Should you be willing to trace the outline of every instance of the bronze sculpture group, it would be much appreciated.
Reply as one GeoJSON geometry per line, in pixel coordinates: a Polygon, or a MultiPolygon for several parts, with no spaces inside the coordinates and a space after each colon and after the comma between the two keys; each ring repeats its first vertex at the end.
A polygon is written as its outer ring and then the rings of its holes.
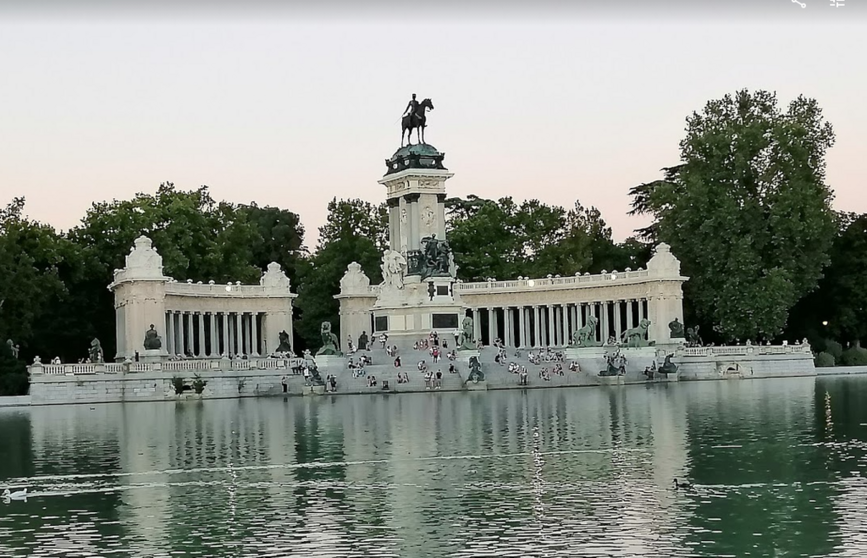
{"type": "Polygon", "coordinates": [[[413,94],[402,116],[402,128],[401,147],[404,147],[404,135],[408,145],[412,145],[411,138],[412,130],[415,129],[417,133],[418,142],[424,145],[424,130],[426,126],[426,111],[435,109],[430,99],[425,98],[422,102],[417,101],[415,92],[413,94]]]}

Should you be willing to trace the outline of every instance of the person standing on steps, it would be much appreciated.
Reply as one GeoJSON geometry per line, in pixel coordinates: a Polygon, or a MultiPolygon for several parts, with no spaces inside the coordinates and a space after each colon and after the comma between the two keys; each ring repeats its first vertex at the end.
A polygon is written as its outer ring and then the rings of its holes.
{"type": "Polygon", "coordinates": [[[281,380],[282,387],[282,391],[283,393],[287,393],[288,389],[288,385],[286,376],[283,376],[281,380]]]}

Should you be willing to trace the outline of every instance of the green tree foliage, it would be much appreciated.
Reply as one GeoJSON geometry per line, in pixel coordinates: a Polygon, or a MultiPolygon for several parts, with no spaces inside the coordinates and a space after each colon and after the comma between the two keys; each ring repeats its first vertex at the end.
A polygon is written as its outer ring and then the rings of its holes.
{"type": "Polygon", "coordinates": [[[458,278],[467,281],[483,281],[488,278],[511,279],[521,276],[540,277],[548,275],[572,275],[579,272],[597,273],[603,270],[623,270],[628,267],[635,269],[645,264],[649,256],[649,247],[634,238],[620,245],[613,242],[611,232],[596,208],[585,208],[578,201],[570,211],[560,206],[549,206],[536,200],[529,200],[517,205],[510,197],[494,201],[471,195],[465,199],[455,198],[446,199],[448,239],[458,262],[458,278]]]}
{"type": "Polygon", "coordinates": [[[836,363],[834,356],[827,352],[821,352],[816,355],[814,362],[815,367],[834,367],[836,363]]]}
{"type": "Polygon", "coordinates": [[[67,292],[60,277],[58,267],[63,263],[63,253],[67,247],[53,228],[27,219],[23,214],[25,198],[16,198],[0,212],[0,311],[0,338],[5,343],[6,339],[12,337],[26,353],[34,337],[37,322],[41,316],[51,311],[51,302],[63,296],[67,292]]]}
{"type": "Polygon", "coordinates": [[[837,219],[840,231],[834,240],[830,252],[831,263],[824,270],[818,288],[798,302],[792,312],[790,332],[796,338],[807,337],[813,343],[826,336],[845,342],[853,342],[867,338],[867,245],[867,215],[840,213],[837,219]]]}
{"type": "Polygon", "coordinates": [[[0,396],[7,396],[26,395],[28,391],[29,380],[24,360],[14,358],[11,350],[5,341],[0,344],[0,396]]]}
{"type": "Polygon", "coordinates": [[[331,322],[333,331],[341,339],[341,345],[346,342],[340,335],[339,302],[332,297],[340,292],[340,281],[351,262],[358,262],[374,286],[382,281],[380,265],[382,252],[388,247],[388,225],[386,204],[374,205],[359,199],[339,200],[335,198],[329,203],[326,224],[319,228],[319,239],[316,252],[309,258],[302,261],[299,270],[299,285],[296,305],[300,311],[300,317],[295,327],[300,341],[295,347],[296,352],[308,347],[312,350],[321,346],[320,327],[323,321],[331,322]]]}
{"type": "Polygon", "coordinates": [[[665,179],[632,188],[634,213],[649,213],[655,218],[651,227],[642,231],[644,237],[666,241],[682,262],[684,274],[692,278],[685,286],[685,295],[703,325],[713,325],[725,340],[775,337],[784,329],[792,305],[817,286],[834,234],[834,220],[830,205],[833,196],[825,181],[825,152],[835,142],[831,125],[824,121],[817,101],[800,97],[781,112],[774,94],[763,91],[751,93],[745,90],[707,103],[703,110],[688,117],[686,135],[680,144],[682,165],[666,170],[665,179]]]}
{"type": "Polygon", "coordinates": [[[863,366],[867,365],[867,349],[860,346],[860,342],[856,342],[853,346],[843,352],[840,359],[840,364],[846,366],[863,366]]]}
{"type": "Polygon", "coordinates": [[[257,235],[251,246],[252,254],[251,264],[258,269],[263,270],[272,262],[280,264],[293,284],[296,284],[299,262],[307,253],[307,249],[304,245],[304,228],[300,221],[299,215],[290,211],[274,207],[259,207],[254,202],[249,205],[242,205],[237,207],[237,212],[241,219],[254,227],[257,235]]]}

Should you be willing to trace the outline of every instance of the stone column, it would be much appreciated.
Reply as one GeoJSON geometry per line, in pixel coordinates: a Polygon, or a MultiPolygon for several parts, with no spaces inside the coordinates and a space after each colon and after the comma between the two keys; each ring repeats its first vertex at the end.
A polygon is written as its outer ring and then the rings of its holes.
{"type": "Polygon", "coordinates": [[[494,340],[497,336],[497,327],[495,309],[492,307],[488,307],[487,311],[489,323],[488,332],[488,346],[494,346],[494,340]]]}
{"type": "Polygon", "coordinates": [[[168,322],[166,340],[166,350],[169,355],[173,355],[176,354],[175,348],[176,344],[175,330],[174,319],[175,315],[173,311],[167,312],[168,322]]]}
{"type": "Polygon", "coordinates": [[[199,341],[198,350],[197,354],[198,358],[203,358],[206,356],[205,345],[205,332],[204,317],[204,313],[200,312],[196,314],[198,315],[199,336],[199,341]]]}
{"type": "Polygon", "coordinates": [[[621,301],[616,301],[613,303],[614,311],[614,323],[615,335],[616,339],[620,340],[620,335],[622,331],[621,326],[621,301]]]}
{"type": "Polygon", "coordinates": [[[634,300],[628,300],[626,308],[626,330],[636,326],[635,325],[633,319],[633,308],[634,300]]]}
{"type": "Polygon", "coordinates": [[[639,322],[644,319],[645,319],[644,299],[639,299],[638,302],[638,316],[639,322]]]}
{"type": "Polygon", "coordinates": [[[237,356],[241,356],[243,349],[243,339],[242,314],[236,311],[235,316],[234,354],[237,356]]]}
{"type": "Polygon", "coordinates": [[[533,305],[534,331],[535,335],[532,346],[535,347],[540,347],[541,332],[540,315],[540,309],[538,305],[533,305]]]}
{"type": "Polygon", "coordinates": [[[193,317],[193,312],[185,312],[186,322],[185,327],[186,335],[186,339],[184,351],[185,356],[189,354],[194,355],[194,340],[193,317]]]}
{"type": "Polygon", "coordinates": [[[507,306],[503,308],[503,325],[504,329],[503,342],[505,347],[512,347],[512,342],[511,335],[512,337],[510,319],[511,321],[511,308],[507,306]]]}
{"type": "Polygon", "coordinates": [[[214,312],[208,312],[209,320],[210,332],[209,336],[210,346],[209,356],[215,357],[219,356],[218,327],[217,329],[217,314],[214,312]]]}
{"type": "Polygon", "coordinates": [[[568,317],[568,305],[564,303],[561,307],[561,326],[560,343],[563,347],[568,345],[569,328],[568,317]]]}
{"type": "Polygon", "coordinates": [[[224,354],[228,356],[230,352],[229,335],[229,317],[227,312],[222,312],[223,330],[223,344],[221,356],[224,354]]]}
{"type": "Polygon", "coordinates": [[[547,336],[546,335],[547,346],[552,346],[555,344],[556,332],[555,328],[554,307],[552,304],[547,306],[548,329],[547,336]]]}
{"type": "Polygon", "coordinates": [[[254,356],[259,356],[259,348],[260,344],[258,338],[258,326],[257,322],[258,316],[258,312],[251,312],[251,347],[252,349],[251,354],[254,356]]]}
{"type": "Polygon", "coordinates": [[[477,343],[481,341],[481,335],[480,312],[479,308],[472,308],[473,318],[473,325],[474,329],[473,333],[474,339],[474,343],[477,343]]]}

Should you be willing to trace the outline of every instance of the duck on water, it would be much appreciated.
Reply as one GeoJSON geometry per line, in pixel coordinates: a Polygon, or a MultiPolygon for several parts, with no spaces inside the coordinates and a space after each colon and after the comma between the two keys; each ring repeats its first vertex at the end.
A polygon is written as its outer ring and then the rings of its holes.
{"type": "Polygon", "coordinates": [[[11,492],[7,487],[0,496],[5,500],[27,500],[27,488],[19,491],[11,492]]]}

